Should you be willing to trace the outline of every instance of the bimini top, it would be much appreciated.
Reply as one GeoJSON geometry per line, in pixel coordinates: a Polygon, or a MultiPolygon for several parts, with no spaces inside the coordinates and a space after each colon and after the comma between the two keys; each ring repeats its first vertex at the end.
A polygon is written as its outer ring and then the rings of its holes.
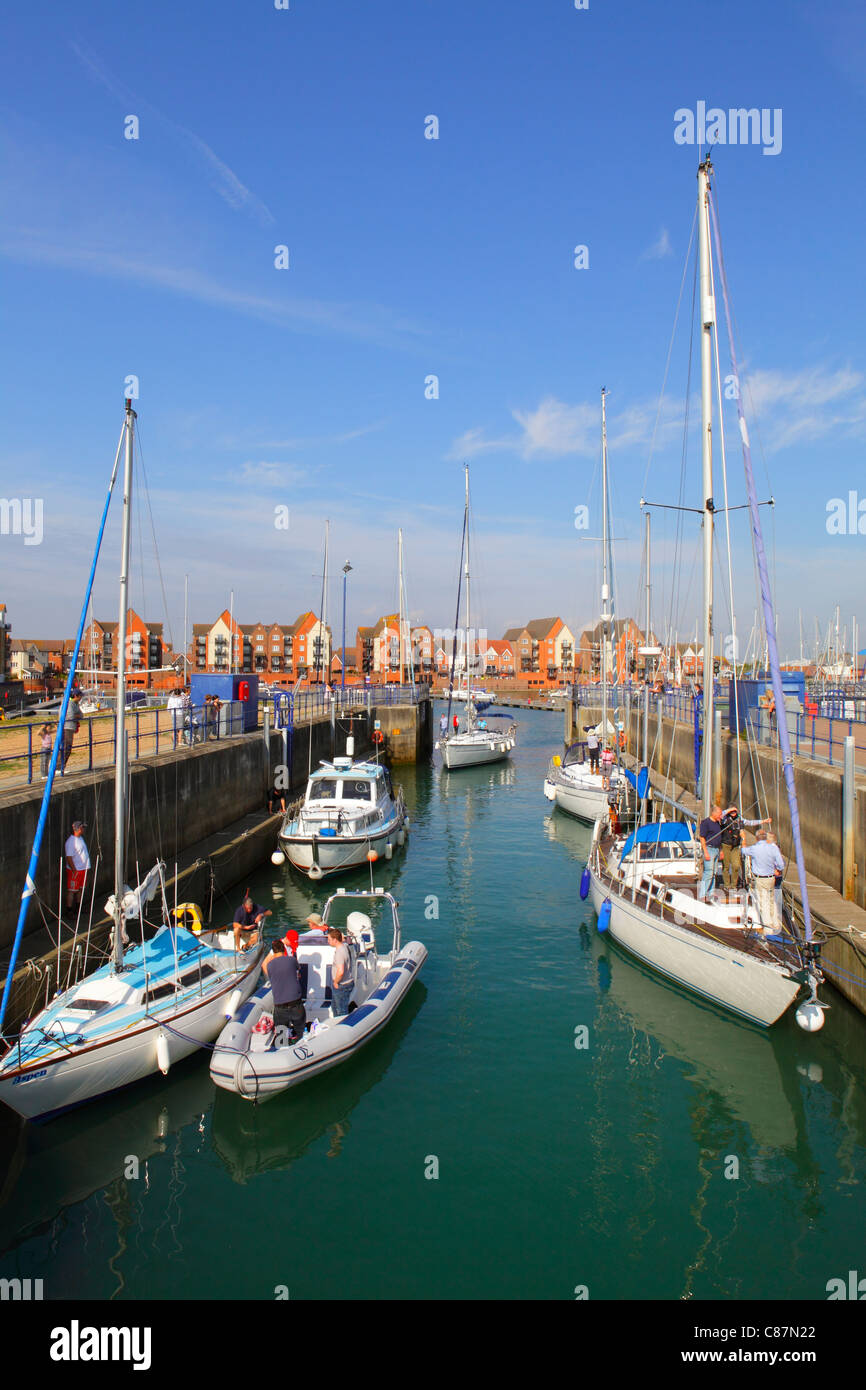
{"type": "Polygon", "coordinates": [[[640,827],[631,833],[627,839],[622,852],[621,859],[625,858],[636,844],[680,841],[687,841],[693,839],[694,829],[687,823],[675,821],[663,821],[650,823],[640,827]]]}

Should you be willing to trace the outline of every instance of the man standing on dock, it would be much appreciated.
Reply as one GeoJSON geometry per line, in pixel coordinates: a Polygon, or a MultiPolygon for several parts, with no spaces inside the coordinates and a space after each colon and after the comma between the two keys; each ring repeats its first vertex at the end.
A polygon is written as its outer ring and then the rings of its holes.
{"type": "Polygon", "coordinates": [[[72,826],[72,834],[67,838],[64,849],[67,872],[67,905],[70,910],[79,906],[87,872],[91,866],[89,854],[83,835],[85,825],[77,820],[72,826]]]}
{"type": "Polygon", "coordinates": [[[776,843],[776,837],[768,831],[763,838],[757,839],[755,844],[744,849],[743,854],[750,858],[754,877],[758,911],[764,928],[771,930],[779,930],[780,924],[775,897],[775,885],[776,873],[784,873],[784,861],[776,843]]]}

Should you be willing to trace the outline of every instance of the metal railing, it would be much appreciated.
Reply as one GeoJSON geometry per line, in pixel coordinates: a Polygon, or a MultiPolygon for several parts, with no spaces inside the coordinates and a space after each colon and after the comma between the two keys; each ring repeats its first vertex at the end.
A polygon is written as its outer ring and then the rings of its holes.
{"type": "MultiPolygon", "coordinates": [[[[130,762],[185,746],[228,738],[244,732],[244,705],[239,702],[226,702],[218,711],[206,705],[177,709],[136,707],[126,710],[127,757],[130,762]]],[[[0,784],[33,784],[46,776],[57,724],[43,717],[25,723],[21,720],[0,724],[0,784]],[[39,731],[44,724],[50,725],[51,743],[46,749],[42,746],[39,731]]],[[[77,732],[69,732],[56,765],[58,776],[71,775],[113,765],[115,760],[115,723],[110,711],[80,717],[77,732]]]]}
{"type": "Polygon", "coordinates": [[[289,729],[298,724],[329,716],[333,713],[335,717],[363,710],[371,710],[373,706],[415,704],[427,696],[429,688],[426,684],[399,684],[395,682],[381,685],[335,687],[332,691],[323,686],[286,692],[277,692],[268,696],[260,694],[260,723],[264,707],[271,709],[271,727],[277,730],[289,729]]]}

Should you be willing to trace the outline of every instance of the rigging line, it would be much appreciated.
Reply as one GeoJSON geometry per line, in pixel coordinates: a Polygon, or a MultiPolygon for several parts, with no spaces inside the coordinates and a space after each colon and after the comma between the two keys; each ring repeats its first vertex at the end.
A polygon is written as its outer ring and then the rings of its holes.
{"type": "Polygon", "coordinates": [[[689,242],[683,265],[683,270],[665,366],[662,386],[644,478],[643,489],[643,495],[646,495],[646,486],[654,451],[656,437],[658,429],[670,365],[688,267],[691,256],[697,219],[697,205],[693,216],[689,242]]]}
{"type": "MultiPolygon", "coordinates": [[[[694,352],[694,334],[696,301],[698,278],[698,259],[695,255],[694,264],[690,321],[690,334],[685,406],[684,413],[678,503],[682,507],[685,494],[685,485],[688,443],[688,435],[691,404],[691,383],[694,352]]],[[[671,582],[670,615],[671,626],[673,626],[673,614],[675,610],[678,614],[680,601],[679,560],[683,533],[684,513],[679,511],[676,517],[671,582]]]]}
{"type": "Polygon", "coordinates": [[[163,611],[167,627],[170,647],[174,651],[174,641],[172,625],[168,607],[166,591],[161,564],[145,464],[141,444],[141,432],[140,427],[136,431],[135,442],[137,448],[144,492],[153,539],[154,555],[158,573],[163,604],[163,611]]]}
{"type": "MultiPolygon", "coordinates": [[[[734,652],[736,649],[736,628],[732,571],[731,537],[724,422],[721,387],[721,377],[719,361],[718,332],[714,332],[712,336],[714,350],[719,420],[719,431],[725,517],[729,591],[729,611],[734,652]]],[[[737,768],[737,805],[739,806],[742,796],[742,777],[740,744],[738,736],[736,742],[737,768]]],[[[735,722],[737,733],[739,730],[739,710],[737,684],[735,679],[734,686],[735,722]]],[[[713,261],[709,256],[710,291],[715,303],[715,285],[713,261]]],[[[714,672],[710,669],[710,679],[714,680],[714,672]]],[[[706,684],[706,669],[704,679],[706,684]]]]}

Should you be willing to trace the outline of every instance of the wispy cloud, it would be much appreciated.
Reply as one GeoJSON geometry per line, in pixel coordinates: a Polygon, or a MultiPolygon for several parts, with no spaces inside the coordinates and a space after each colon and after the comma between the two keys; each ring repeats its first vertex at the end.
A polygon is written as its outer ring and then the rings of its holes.
{"type": "Polygon", "coordinates": [[[123,279],[161,288],[209,305],[226,308],[253,318],[300,330],[331,330],[351,336],[383,342],[393,342],[395,335],[420,331],[380,306],[372,304],[356,306],[352,304],[257,294],[235,289],[192,267],[167,265],[123,255],[101,246],[85,246],[41,240],[38,229],[23,229],[0,245],[0,253],[16,261],[76,269],[97,275],[123,279]]]}
{"type": "Polygon", "coordinates": [[[247,211],[263,226],[272,225],[275,220],[267,205],[249,190],[231,169],[199,135],[167,117],[150,103],[138,97],[116,80],[92,52],[81,43],[71,42],[71,48],[87,73],[127,109],[127,113],[139,115],[146,112],[184,145],[202,167],[211,186],[229,207],[236,211],[247,211]]]}
{"type": "Polygon", "coordinates": [[[745,377],[746,406],[759,422],[765,446],[769,452],[816,440],[837,432],[853,435],[862,434],[866,420],[866,394],[863,374],[846,367],[833,370],[818,365],[791,372],[776,369],[756,370],[745,377]]]}
{"type": "Polygon", "coordinates": [[[254,462],[248,461],[241,465],[240,482],[256,487],[279,487],[296,486],[309,478],[308,471],[282,462],[260,461],[254,462]]]}
{"type": "Polygon", "coordinates": [[[640,259],[645,260],[663,259],[674,254],[667,227],[662,227],[656,240],[642,252],[640,259]]]}
{"type": "MultiPolygon", "coordinates": [[[[514,453],[526,460],[554,459],[569,456],[593,458],[600,452],[600,405],[598,400],[573,404],[564,403],[553,396],[547,396],[532,410],[512,409],[511,416],[520,428],[510,435],[488,438],[481,427],[472,428],[456,439],[447,454],[448,459],[469,458],[488,451],[514,453]]],[[[608,435],[611,446],[620,448],[650,443],[658,409],[657,403],[635,403],[608,415],[608,435]]],[[[680,403],[664,402],[659,425],[665,436],[680,425],[682,413],[680,403]]]]}

